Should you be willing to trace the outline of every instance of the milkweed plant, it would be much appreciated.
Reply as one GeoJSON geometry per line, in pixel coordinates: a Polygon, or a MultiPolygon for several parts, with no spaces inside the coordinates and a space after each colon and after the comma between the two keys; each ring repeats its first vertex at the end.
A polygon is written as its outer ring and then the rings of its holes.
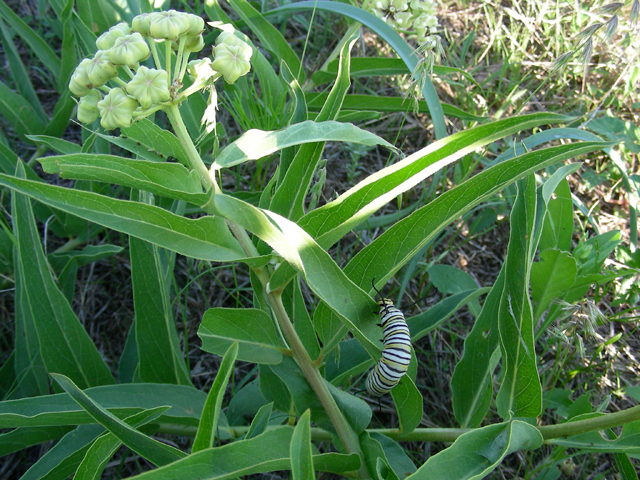
{"type": "MultiPolygon", "coordinates": [[[[374,97],[351,95],[351,76],[418,73],[422,56],[440,48],[439,25],[432,0],[378,0],[362,8],[326,1],[303,1],[261,13],[244,0],[229,0],[242,32],[216,4],[203,7],[211,22],[198,15],[171,10],[142,13],[105,30],[67,78],[76,103],[77,120],[87,128],[83,147],[45,134],[28,138],[58,153],[36,158],[45,172],[76,182],[74,188],[46,183],[16,156],[12,171],[0,174],[0,185],[10,189],[16,282],[16,352],[2,369],[4,399],[0,404],[3,453],[48,441],[58,441],[22,478],[98,477],[122,444],[150,465],[133,478],[200,480],[290,470],[293,478],[314,478],[317,471],[364,479],[483,479],[513,453],[551,448],[558,454],[540,468],[541,475],[576,452],[639,453],[640,406],[617,412],[552,412],[539,375],[535,343],[562,313],[557,301],[576,302],[601,275],[603,260],[620,239],[608,234],[586,241],[574,256],[570,229],[561,224],[557,212],[573,210],[566,177],[580,166],[567,161],[591,152],[614,152],[619,147],[573,125],[575,118],[545,111],[489,121],[440,103],[429,75],[422,78],[420,108],[428,113],[435,139],[411,154],[348,120],[368,117],[374,97]],[[408,272],[445,228],[507,187],[514,191],[507,255],[494,286],[453,292],[430,310],[405,318],[397,301],[375,298],[401,269],[408,272]],[[82,245],[107,229],[127,235],[136,316],[118,366],[108,365],[74,312],[61,284],[79,264],[121,253],[122,247],[82,245]],[[208,393],[194,387],[171,308],[172,277],[176,254],[225,267],[244,265],[251,279],[252,306],[208,308],[198,323],[202,350],[222,358],[208,393]],[[484,294],[450,383],[455,424],[428,429],[413,345],[484,294]],[[357,227],[364,228],[382,207],[462,157],[516,135],[526,139],[505,149],[496,162],[421,206],[394,218],[342,266],[327,252],[357,227]],[[271,19],[311,10],[344,17],[352,25],[330,62],[311,76],[271,19]],[[326,142],[375,148],[390,155],[391,163],[320,206],[316,176],[332,175],[322,155],[326,142]],[[248,119],[254,110],[279,106],[280,129],[249,129],[226,146],[216,123],[219,90],[236,97],[248,119]],[[233,190],[222,178],[227,173],[268,159],[279,160],[264,189],[252,196],[233,190]],[[364,26],[394,49],[398,58],[351,60],[351,49],[364,26]],[[63,225],[70,239],[57,257],[45,254],[35,219],[44,213],[63,225]],[[392,409],[381,427],[372,428],[372,391],[392,409]],[[446,444],[438,453],[410,458],[405,442],[446,444]],[[449,136],[444,115],[466,122],[467,127],[449,136]],[[247,376],[236,380],[236,361],[257,365],[247,376]],[[393,322],[382,343],[381,316],[393,322]],[[394,360],[394,334],[399,334],[401,360],[394,360]],[[87,186],[108,183],[125,187],[115,191],[87,186]],[[381,380],[381,387],[367,391],[365,379],[381,380]],[[598,432],[624,426],[606,441],[598,432]],[[231,377],[234,385],[229,404],[224,401],[231,377]],[[190,440],[178,444],[166,439],[173,435],[190,440]],[[406,38],[417,40],[417,51],[408,45],[406,38]],[[319,94],[312,87],[327,85],[319,94]]],[[[402,102],[389,96],[372,108],[403,112],[402,102]]],[[[79,29],[71,40],[82,51],[79,29]]]]}

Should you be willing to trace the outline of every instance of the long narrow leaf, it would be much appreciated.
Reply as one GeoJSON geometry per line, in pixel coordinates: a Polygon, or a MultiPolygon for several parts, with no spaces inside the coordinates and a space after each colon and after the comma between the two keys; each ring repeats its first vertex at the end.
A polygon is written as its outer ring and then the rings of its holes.
{"type": "Polygon", "coordinates": [[[61,387],[92,417],[112,433],[126,445],[144,458],[159,466],[169,464],[185,457],[186,454],[175,448],[151,438],[137,431],[96,403],[74,384],[68,377],[58,374],[51,374],[61,387]]]}
{"type": "Polygon", "coordinates": [[[86,192],[53,186],[0,174],[0,184],[32,197],[46,204],[85,219],[150,242],[184,255],[208,261],[234,261],[246,258],[241,248],[232,236],[223,220],[218,217],[209,216],[196,219],[187,219],[171,213],[161,208],[135,202],[115,199],[90,192],[86,192]]]}
{"type": "Polygon", "coordinates": [[[238,353],[238,343],[234,342],[228,349],[223,358],[206,400],[201,417],[192,448],[193,453],[212,447],[215,437],[223,399],[229,379],[233,371],[234,364],[238,353]]]}

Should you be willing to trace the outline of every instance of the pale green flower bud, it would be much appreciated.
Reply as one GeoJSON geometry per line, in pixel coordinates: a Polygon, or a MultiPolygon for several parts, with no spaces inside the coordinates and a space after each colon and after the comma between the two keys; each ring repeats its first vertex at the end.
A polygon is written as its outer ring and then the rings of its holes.
{"type": "Polygon", "coordinates": [[[251,66],[246,54],[241,46],[233,46],[225,43],[221,43],[214,48],[214,60],[211,66],[214,70],[222,74],[227,83],[232,84],[241,76],[246,75],[250,70],[251,66]]]}
{"type": "Polygon", "coordinates": [[[84,58],[74,71],[70,79],[69,86],[70,91],[75,95],[81,97],[85,95],[94,87],[87,74],[87,68],[91,60],[84,58]]]}
{"type": "Polygon", "coordinates": [[[143,109],[147,109],[160,103],[165,102],[170,100],[169,82],[169,74],[164,70],[150,69],[144,66],[140,66],[134,78],[128,83],[126,88],[127,92],[138,100],[143,109]]]}
{"type": "Polygon", "coordinates": [[[143,13],[133,18],[132,23],[132,28],[131,26],[132,31],[137,32],[144,36],[149,35],[150,21],[150,13],[143,13]]]}
{"type": "Polygon", "coordinates": [[[422,14],[435,15],[436,10],[436,6],[433,0],[410,0],[410,6],[413,11],[422,14]]]}
{"type": "Polygon", "coordinates": [[[108,50],[113,46],[116,39],[131,33],[131,30],[128,24],[124,22],[122,22],[112,27],[106,32],[96,39],[96,45],[99,50],[108,50]]]}
{"type": "Polygon", "coordinates": [[[156,39],[164,39],[175,40],[181,35],[185,33],[189,30],[189,21],[185,13],[172,10],[167,11],[157,12],[150,14],[150,20],[149,35],[156,39]]]}
{"type": "Polygon", "coordinates": [[[229,32],[223,32],[216,38],[216,45],[226,44],[230,46],[237,46],[242,48],[243,54],[245,60],[249,61],[253,53],[252,47],[247,43],[233,34],[229,32]]]}
{"type": "Polygon", "coordinates": [[[138,102],[132,97],[128,95],[120,88],[113,88],[105,98],[97,103],[101,118],[101,125],[107,130],[112,130],[116,128],[126,128],[131,126],[133,118],[133,111],[138,107],[138,102]]]}
{"type": "Polygon", "coordinates": [[[204,47],[205,43],[202,35],[189,36],[186,40],[184,47],[185,51],[189,52],[194,53],[201,51],[204,47]]]}
{"type": "Polygon", "coordinates": [[[186,33],[186,34],[191,36],[198,35],[203,32],[204,28],[204,20],[200,16],[192,14],[187,13],[186,16],[189,24],[189,28],[186,33]]]}
{"type": "Polygon", "coordinates": [[[100,86],[105,84],[110,79],[117,75],[117,67],[110,61],[109,56],[106,51],[100,50],[99,49],[87,65],[87,74],[89,79],[94,86],[100,86]]]}
{"type": "Polygon", "coordinates": [[[150,54],[150,50],[148,45],[140,33],[136,32],[132,34],[117,38],[112,48],[108,51],[108,55],[111,62],[117,65],[126,65],[133,68],[141,61],[147,58],[150,54]]]}
{"type": "Polygon", "coordinates": [[[86,124],[93,123],[98,118],[99,112],[97,104],[103,98],[100,92],[96,90],[92,90],[86,95],[81,98],[78,105],[77,114],[78,121],[86,124]]]}
{"type": "Polygon", "coordinates": [[[202,58],[204,59],[193,60],[188,64],[187,71],[190,76],[194,78],[194,83],[204,82],[215,75],[215,71],[212,67],[212,62],[210,58],[202,58]]]}

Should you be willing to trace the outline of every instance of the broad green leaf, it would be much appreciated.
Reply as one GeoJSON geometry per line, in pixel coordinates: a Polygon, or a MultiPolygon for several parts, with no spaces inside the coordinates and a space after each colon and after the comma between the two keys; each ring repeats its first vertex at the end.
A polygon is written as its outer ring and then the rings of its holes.
{"type": "MultiPolygon", "coordinates": [[[[206,397],[203,392],[191,387],[172,385],[144,384],[122,384],[89,388],[83,392],[100,405],[119,417],[124,418],[145,409],[150,409],[169,404],[172,408],[162,416],[162,422],[196,427],[206,397]]],[[[59,426],[95,423],[91,416],[85,411],[67,394],[50,395],[0,402],[0,428],[34,427],[39,426],[59,426]]]]}
{"type": "Polygon", "coordinates": [[[265,432],[269,422],[273,408],[273,403],[271,403],[261,406],[253,419],[245,437],[247,439],[253,438],[265,432]]]}
{"type": "Polygon", "coordinates": [[[70,431],[73,427],[61,426],[54,426],[50,427],[21,427],[0,435],[0,457],[45,442],[57,440],[70,431]]]}
{"type": "Polygon", "coordinates": [[[517,417],[536,417],[542,412],[542,389],[537,369],[537,359],[535,349],[533,315],[529,292],[531,261],[535,247],[533,243],[535,221],[537,204],[535,179],[532,175],[518,183],[518,195],[510,216],[510,237],[507,251],[505,285],[499,309],[498,326],[503,363],[503,374],[502,383],[496,399],[498,414],[505,418],[512,414],[517,417]]]}
{"type": "MultiPolygon", "coordinates": [[[[163,155],[158,152],[156,152],[153,146],[146,145],[131,138],[127,138],[122,136],[113,136],[97,131],[90,130],[87,126],[83,126],[83,129],[95,136],[132,153],[140,159],[156,162],[163,163],[167,160],[163,155]]],[[[99,153],[108,153],[108,151],[102,151],[94,150],[99,153]]]]}
{"type": "Polygon", "coordinates": [[[466,305],[471,301],[476,300],[479,296],[489,292],[491,288],[477,288],[473,290],[469,290],[452,295],[445,298],[424,312],[406,319],[408,325],[410,329],[412,343],[414,343],[423,337],[430,331],[436,328],[461,308],[466,305]]]}
{"type": "Polygon", "coordinates": [[[422,93],[429,107],[434,127],[436,138],[443,139],[447,134],[442,108],[436,91],[425,70],[421,72],[419,61],[419,57],[400,35],[391,27],[371,13],[354,6],[338,2],[313,0],[298,2],[269,11],[264,15],[270,15],[309,10],[323,10],[339,14],[350,18],[370,28],[385,40],[398,54],[412,73],[424,82],[422,93]]]}
{"type": "MultiPolygon", "coordinates": [[[[405,265],[430,241],[446,226],[471,209],[489,198],[494,194],[525,175],[544,167],[610,145],[606,143],[579,143],[558,146],[532,152],[495,166],[482,172],[440,196],[431,202],[400,221],[363,249],[345,266],[344,272],[355,284],[368,289],[373,277],[384,281],[405,265]]],[[[327,351],[343,338],[346,331],[341,332],[335,319],[330,317],[319,305],[314,318],[314,322],[327,351]]]]}
{"type": "Polygon", "coordinates": [[[204,205],[209,197],[202,190],[200,180],[196,172],[190,172],[183,165],[176,163],[161,163],[150,161],[129,159],[111,155],[78,153],[76,154],[45,157],[38,159],[46,173],[59,174],[61,178],[77,180],[86,180],[118,184],[124,186],[147,191],[153,194],[186,201],[196,205],[204,205]]]}
{"type": "MultiPolygon", "coordinates": [[[[17,243],[17,254],[20,260],[21,273],[23,277],[24,295],[20,308],[29,313],[25,314],[32,319],[38,338],[40,349],[40,354],[48,372],[64,372],[74,379],[84,388],[115,383],[108,368],[85,330],[71,308],[70,304],[58,288],[51,274],[50,268],[42,251],[41,240],[33,216],[33,211],[28,197],[14,193],[12,197],[12,207],[14,227],[17,243]]],[[[24,176],[25,172],[20,163],[18,170],[18,175],[24,176]]]]}
{"type": "Polygon", "coordinates": [[[399,480],[399,477],[390,466],[385,454],[384,450],[379,442],[371,437],[371,435],[367,432],[363,432],[359,438],[360,444],[365,460],[367,468],[372,478],[383,480],[399,480]]]}
{"type": "MultiPolygon", "coordinates": [[[[280,173],[280,180],[269,206],[270,210],[293,220],[297,220],[304,215],[304,205],[315,172],[322,155],[324,147],[324,142],[302,144],[288,166],[288,151],[282,152],[285,159],[281,167],[287,171],[280,173]]],[[[317,122],[331,121],[336,119],[340,111],[343,100],[351,84],[349,74],[350,58],[350,51],[357,38],[353,37],[340,50],[340,66],[337,80],[333,86],[324,105],[316,118],[317,122]]]]}
{"type": "Polygon", "coordinates": [[[306,231],[316,238],[323,247],[328,248],[348,232],[363,222],[377,210],[402,193],[412,188],[445,166],[480,148],[508,135],[527,129],[553,122],[568,121],[571,117],[545,113],[539,113],[491,122],[460,132],[428,146],[398,162],[373,174],[331,202],[307,214],[301,219],[300,224],[306,231]]]}
{"type": "Polygon", "coordinates": [[[333,349],[327,358],[325,368],[325,377],[334,385],[339,386],[351,378],[355,378],[374,365],[375,361],[355,338],[349,338],[339,343],[339,349],[333,349]]]}
{"type": "Polygon", "coordinates": [[[232,236],[222,218],[209,216],[196,219],[184,218],[157,207],[136,202],[115,199],[97,194],[48,185],[0,174],[0,185],[4,185],[53,207],[107,227],[133,236],[184,255],[207,261],[235,261],[245,258],[242,249],[232,236]]]}
{"type": "Polygon", "coordinates": [[[104,432],[104,428],[100,425],[81,425],[68,433],[38,460],[21,478],[21,480],[37,480],[41,479],[52,480],[66,480],[74,473],[88,450],[91,444],[98,436],[104,432]]]}
{"type": "MultiPolygon", "coordinates": [[[[81,146],[63,139],[46,135],[27,135],[27,138],[34,143],[44,145],[58,153],[65,154],[73,154],[80,153],[82,149],[81,146]]],[[[39,160],[44,160],[43,158],[39,158],[39,160]]]]}
{"type": "MultiPolygon", "coordinates": [[[[233,479],[241,476],[289,469],[291,464],[289,451],[293,429],[288,427],[279,427],[268,431],[254,438],[200,451],[174,463],[130,478],[137,480],[166,480],[171,478],[183,480],[218,480],[233,479]]],[[[314,470],[340,473],[359,469],[358,455],[321,454],[313,456],[314,470]]]]}
{"type": "Polygon", "coordinates": [[[320,354],[321,349],[318,340],[313,324],[312,320],[309,314],[306,303],[301,290],[299,281],[293,282],[290,287],[287,287],[283,293],[283,302],[287,305],[291,304],[290,309],[290,316],[293,321],[295,329],[303,345],[312,359],[316,359],[320,354]],[[290,294],[293,298],[289,299],[290,294]]]}
{"type": "MultiPolygon", "coordinates": [[[[74,476],[74,480],[100,480],[102,473],[108,462],[111,458],[121,446],[122,442],[111,433],[105,433],[94,442],[89,448],[77,469],[74,476]]],[[[136,428],[151,422],[161,416],[169,407],[164,406],[144,411],[124,419],[126,424],[136,428]]]]}
{"type": "Polygon", "coordinates": [[[234,365],[238,352],[238,343],[235,342],[230,345],[223,358],[206,400],[202,413],[192,448],[192,453],[213,447],[223,398],[231,375],[233,373],[234,365]]]}
{"type": "Polygon", "coordinates": [[[577,273],[577,267],[575,259],[568,253],[550,249],[540,252],[540,261],[533,264],[531,268],[531,291],[533,300],[536,304],[533,316],[536,320],[540,318],[542,314],[549,306],[554,299],[562,298],[567,291],[574,285],[577,273]]]}
{"type": "Polygon", "coordinates": [[[416,473],[405,478],[413,480],[441,479],[454,480],[481,480],[501,463],[505,456],[516,451],[524,449],[532,450],[540,447],[543,439],[537,428],[519,420],[514,420],[505,424],[497,424],[473,430],[460,436],[451,446],[431,457],[427,461],[416,473]]]}
{"type": "Polygon", "coordinates": [[[310,423],[310,412],[308,409],[299,419],[292,436],[290,447],[292,479],[297,480],[314,480],[315,476],[312,458],[311,430],[310,423]]]}
{"type": "Polygon", "coordinates": [[[503,264],[498,277],[486,299],[483,308],[472,329],[465,339],[463,356],[456,365],[451,381],[452,399],[452,404],[455,417],[462,428],[474,428],[479,426],[487,413],[492,399],[492,375],[497,363],[496,355],[500,355],[498,326],[496,320],[504,288],[506,266],[503,264]]]}
{"type": "Polygon", "coordinates": [[[257,378],[243,386],[240,390],[234,389],[234,394],[230,400],[226,411],[226,415],[230,425],[234,426],[239,425],[245,425],[249,423],[248,420],[256,415],[261,408],[269,403],[264,397],[261,392],[259,382],[261,378],[257,378]]]}
{"type": "Polygon", "coordinates": [[[238,360],[261,364],[279,364],[282,360],[282,353],[286,348],[279,334],[276,330],[273,319],[262,310],[254,309],[210,308],[203,316],[201,324],[198,330],[198,335],[202,341],[202,350],[222,356],[233,343],[239,343],[238,360]]]}
{"type": "MultiPolygon", "coordinates": [[[[571,448],[575,448],[585,452],[600,452],[613,453],[640,454],[640,421],[634,421],[623,426],[622,431],[618,437],[612,440],[603,438],[599,431],[594,431],[577,435],[547,439],[547,443],[571,448]]],[[[573,421],[582,419],[580,416],[572,419],[573,421]]]]}
{"type": "Polygon", "coordinates": [[[422,420],[423,412],[423,399],[415,384],[408,373],[402,377],[399,384],[390,391],[394,401],[400,424],[400,435],[406,435],[410,433],[419,426],[422,420]]]}
{"type": "Polygon", "coordinates": [[[168,157],[172,157],[176,159],[183,165],[189,165],[189,161],[183,147],[177,137],[172,133],[164,129],[147,119],[143,119],[133,123],[131,127],[122,130],[122,136],[131,140],[138,142],[155,153],[162,158],[168,159],[168,157]]]}
{"type": "Polygon", "coordinates": [[[82,250],[58,253],[53,253],[48,256],[50,263],[55,264],[65,264],[71,259],[75,260],[80,267],[100,260],[111,257],[123,252],[124,247],[110,244],[102,244],[100,245],[86,245],[82,250]]]}
{"type": "Polygon", "coordinates": [[[169,464],[185,457],[186,454],[175,448],[144,435],[131,427],[96,403],[73,383],[68,377],[58,374],[51,374],[61,387],[97,422],[105,427],[128,447],[152,463],[158,466],[169,464]]]}
{"type": "MultiPolygon", "coordinates": [[[[357,94],[350,94],[345,96],[342,107],[344,111],[352,110],[360,112],[399,112],[430,113],[429,107],[425,101],[415,101],[407,98],[357,94]]],[[[488,118],[470,113],[452,105],[446,104],[442,104],[442,108],[445,115],[468,121],[482,122],[488,118]]],[[[311,92],[306,94],[308,106],[310,112],[316,112],[324,103],[327,97],[327,93],[315,93],[311,92]]]]}
{"type": "Polygon", "coordinates": [[[181,349],[172,308],[160,252],[159,247],[131,236],[129,240],[131,264],[131,275],[134,301],[136,342],[138,353],[138,369],[141,380],[146,383],[165,383],[191,385],[190,377],[181,349]]]}
{"type": "Polygon", "coordinates": [[[18,135],[23,136],[29,134],[36,134],[43,133],[45,129],[45,123],[37,114],[29,102],[21,96],[11,90],[4,82],[0,81],[0,113],[8,120],[15,130],[18,135]]]}
{"type": "MultiPolygon", "coordinates": [[[[539,244],[540,251],[553,248],[563,251],[571,251],[573,228],[573,206],[570,189],[567,181],[564,177],[553,191],[554,197],[547,200],[547,212],[544,221],[544,225],[541,234],[539,244]]],[[[543,193],[548,183],[547,181],[543,186],[543,193]]],[[[580,163],[575,166],[579,167],[580,163]]]]}
{"type": "Polygon", "coordinates": [[[376,432],[370,432],[369,436],[380,444],[383,449],[384,453],[389,465],[400,479],[402,479],[416,472],[416,468],[413,462],[409,457],[406,452],[397,442],[386,436],[376,432]]]}
{"type": "Polygon", "coordinates": [[[371,312],[375,311],[376,305],[367,294],[352,283],[326,252],[316,244],[312,237],[294,223],[270,211],[259,209],[227,195],[217,194],[212,197],[212,203],[217,212],[256,235],[282,256],[289,264],[293,266],[318,297],[337,313],[345,324],[362,343],[373,358],[379,358],[380,348],[374,342],[380,338],[380,331],[371,321],[371,312]]]}
{"type": "Polygon", "coordinates": [[[305,77],[301,62],[296,54],[289,44],[278,30],[265,19],[263,15],[259,12],[245,0],[229,0],[229,4],[234,11],[245,21],[251,30],[259,39],[264,47],[275,55],[279,63],[283,60],[301,84],[305,77]]]}
{"type": "Polygon", "coordinates": [[[586,259],[580,259],[578,274],[582,275],[594,273],[599,273],[602,268],[602,264],[621,241],[621,235],[619,230],[614,230],[589,238],[583,245],[588,255],[586,259]]]}
{"type": "Polygon", "coordinates": [[[10,35],[5,26],[4,22],[0,19],[0,42],[4,47],[5,56],[6,60],[9,65],[14,82],[21,96],[27,100],[41,120],[45,123],[49,120],[43,109],[39,99],[34,89],[28,74],[10,35]]]}
{"type": "Polygon", "coordinates": [[[394,146],[385,140],[353,125],[332,121],[319,122],[305,121],[290,126],[278,131],[249,130],[238,139],[221,151],[212,166],[213,169],[227,168],[244,162],[248,160],[257,160],[277,151],[291,146],[314,142],[337,141],[356,143],[370,146],[383,145],[397,153],[399,152],[394,146]]]}
{"type": "Polygon", "coordinates": [[[35,32],[7,6],[4,0],[0,0],[0,17],[4,19],[29,46],[37,56],[51,72],[54,78],[59,78],[61,67],[61,61],[47,42],[35,32]]]}

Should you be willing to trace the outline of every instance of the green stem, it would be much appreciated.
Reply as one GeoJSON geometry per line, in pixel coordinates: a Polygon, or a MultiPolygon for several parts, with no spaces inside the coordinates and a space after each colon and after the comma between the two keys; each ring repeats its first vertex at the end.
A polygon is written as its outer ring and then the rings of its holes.
{"type": "MultiPolygon", "coordinates": [[[[593,418],[555,425],[541,426],[537,427],[546,442],[551,443],[552,439],[614,428],[640,419],[640,406],[636,406],[619,412],[606,414],[593,418]]],[[[367,433],[380,433],[394,440],[417,442],[421,441],[450,443],[455,441],[460,436],[475,429],[445,428],[419,428],[408,434],[402,435],[398,429],[367,429],[367,433]]],[[[195,437],[196,427],[187,427],[183,425],[165,424],[161,426],[161,432],[195,437]]],[[[332,441],[332,435],[327,431],[317,428],[311,428],[312,438],[317,441],[332,441]]],[[[235,439],[246,433],[249,427],[230,427],[226,429],[235,439]]]]}
{"type": "Polygon", "coordinates": [[[157,51],[156,44],[155,40],[151,38],[148,38],[148,43],[150,47],[156,68],[156,69],[161,70],[162,70],[162,65],[157,51]]]}
{"type": "MultiPolygon", "coordinates": [[[[267,297],[282,331],[293,353],[294,357],[312,388],[318,397],[333,425],[347,453],[355,453],[364,459],[357,436],[346,420],[326,385],[323,377],[310,358],[289,318],[282,302],[281,292],[268,292],[267,297]]],[[[194,145],[183,122],[177,105],[173,104],[165,110],[176,135],[185,151],[189,160],[190,167],[200,173],[202,183],[206,190],[213,189],[214,194],[221,192],[213,177],[214,173],[209,173],[194,145]]],[[[258,256],[257,250],[244,228],[227,219],[228,226],[248,256],[258,256]]],[[[267,269],[254,269],[265,289],[269,282],[270,276],[267,269]]],[[[358,478],[371,478],[363,460],[362,465],[358,473],[358,478]]]]}
{"type": "Polygon", "coordinates": [[[214,178],[211,177],[209,171],[203,162],[192,141],[180,114],[178,106],[173,104],[164,110],[165,111],[171,123],[175,133],[186,153],[191,168],[199,173],[201,177],[201,182],[206,190],[213,189],[214,192],[219,192],[219,188],[214,178]]]}
{"type": "Polygon", "coordinates": [[[171,45],[171,41],[167,39],[166,41],[165,39],[165,54],[166,56],[165,61],[166,65],[165,69],[170,76],[171,76],[171,60],[172,54],[171,45]]]}

